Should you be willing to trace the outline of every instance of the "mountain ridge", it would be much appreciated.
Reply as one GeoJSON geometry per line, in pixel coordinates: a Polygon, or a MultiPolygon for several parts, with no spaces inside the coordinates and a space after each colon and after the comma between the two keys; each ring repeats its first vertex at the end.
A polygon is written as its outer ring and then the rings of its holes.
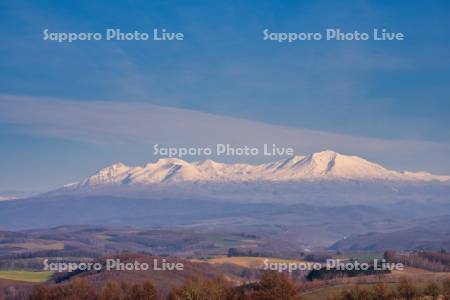
{"type": "Polygon", "coordinates": [[[188,162],[178,158],[162,158],[154,163],[148,163],[143,166],[130,167],[122,163],[116,163],[100,170],[94,174],[78,182],[63,186],[72,189],[77,188],[116,185],[145,185],[175,183],[208,182],[220,183],[241,182],[275,182],[333,180],[390,181],[423,182],[435,181],[440,182],[450,181],[450,176],[439,176],[424,172],[394,171],[360,157],[341,154],[331,150],[320,151],[306,156],[297,155],[284,159],[257,165],[238,163],[227,164],[214,161],[209,159],[201,161],[188,162]]]}

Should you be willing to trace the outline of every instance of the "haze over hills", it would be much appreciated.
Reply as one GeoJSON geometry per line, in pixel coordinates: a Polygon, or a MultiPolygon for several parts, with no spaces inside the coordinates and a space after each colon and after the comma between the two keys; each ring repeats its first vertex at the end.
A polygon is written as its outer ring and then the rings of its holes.
{"type": "Polygon", "coordinates": [[[369,231],[382,232],[407,229],[416,224],[415,219],[428,218],[450,213],[450,177],[419,173],[393,171],[359,157],[343,155],[329,150],[305,156],[298,156],[259,165],[221,163],[210,160],[190,162],[174,158],[162,159],[144,166],[132,167],[119,163],[103,169],[91,176],[57,190],[25,199],[0,202],[0,228],[9,229],[43,228],[67,224],[76,225],[82,224],[148,227],[159,226],[214,229],[219,231],[238,230],[253,234],[278,234],[280,239],[291,241],[294,235],[299,247],[313,247],[328,246],[346,236],[363,234],[369,231]]]}
{"type": "Polygon", "coordinates": [[[151,199],[155,200],[170,199],[218,200],[227,202],[295,204],[302,203],[317,205],[339,205],[396,203],[400,201],[417,202],[431,202],[448,203],[450,188],[450,176],[439,176],[424,172],[401,172],[387,169],[380,165],[356,156],[348,156],[327,150],[305,156],[298,155],[268,163],[257,165],[239,163],[231,164],[221,163],[210,160],[189,162],[176,158],[165,158],[143,166],[131,167],[119,162],[100,170],[91,176],[42,195],[43,197],[117,196],[128,198],[151,199]]]}
{"type": "Polygon", "coordinates": [[[330,248],[334,250],[355,251],[382,251],[387,249],[396,250],[432,250],[449,249],[450,245],[450,215],[442,215],[423,220],[417,220],[413,227],[404,229],[385,232],[370,232],[362,234],[352,235],[333,244],[330,248]]]}
{"type": "Polygon", "coordinates": [[[79,182],[64,186],[67,189],[78,189],[88,187],[93,187],[113,185],[151,185],[156,184],[193,182],[197,183],[264,182],[283,182],[333,180],[385,181],[426,182],[434,181],[439,182],[450,181],[450,176],[438,176],[423,172],[400,172],[387,169],[380,165],[356,156],[343,155],[330,150],[328,150],[304,156],[295,155],[289,158],[259,165],[241,164],[229,164],[219,163],[211,160],[199,161],[190,163],[181,159],[173,158],[160,159],[155,163],[149,163],[144,166],[130,167],[121,163],[117,163],[103,169],[91,176],[79,182]]]}

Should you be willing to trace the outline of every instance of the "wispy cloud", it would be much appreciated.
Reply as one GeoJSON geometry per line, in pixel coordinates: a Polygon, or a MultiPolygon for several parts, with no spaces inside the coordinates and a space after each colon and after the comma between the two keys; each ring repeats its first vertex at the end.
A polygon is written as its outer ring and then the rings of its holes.
{"type": "MultiPolygon", "coordinates": [[[[444,173],[448,173],[450,145],[446,143],[412,140],[386,140],[281,126],[188,110],[141,103],[92,101],[88,102],[67,101],[62,99],[0,95],[0,124],[11,124],[22,133],[37,136],[44,136],[107,145],[127,144],[150,146],[156,143],[169,146],[208,146],[220,143],[229,143],[237,146],[246,145],[259,147],[265,143],[294,148],[296,152],[304,154],[323,149],[331,149],[341,152],[358,155],[386,164],[390,167],[415,170],[422,169],[444,173]]],[[[270,159],[259,157],[258,160],[270,159]]]]}

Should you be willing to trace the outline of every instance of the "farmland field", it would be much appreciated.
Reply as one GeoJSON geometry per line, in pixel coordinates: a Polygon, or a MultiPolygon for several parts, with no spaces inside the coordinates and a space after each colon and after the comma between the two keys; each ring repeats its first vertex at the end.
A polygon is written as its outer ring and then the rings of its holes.
{"type": "Polygon", "coordinates": [[[241,267],[248,268],[264,268],[264,262],[267,258],[269,264],[270,263],[305,263],[301,260],[288,259],[284,259],[269,257],[233,257],[220,256],[203,260],[199,259],[192,260],[190,261],[197,262],[206,262],[210,264],[233,264],[241,267]]]}
{"type": "Polygon", "coordinates": [[[43,272],[27,271],[9,270],[7,271],[0,271],[0,279],[5,279],[18,281],[31,282],[37,283],[42,282],[47,282],[52,275],[52,272],[48,272],[42,271],[43,272]]]}

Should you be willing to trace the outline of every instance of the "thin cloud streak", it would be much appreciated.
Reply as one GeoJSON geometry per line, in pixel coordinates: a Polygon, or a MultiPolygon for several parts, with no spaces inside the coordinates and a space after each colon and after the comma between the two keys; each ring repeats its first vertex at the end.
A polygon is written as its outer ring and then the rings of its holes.
{"type": "MultiPolygon", "coordinates": [[[[450,175],[449,164],[450,143],[413,140],[387,140],[281,126],[188,110],[141,103],[123,102],[105,102],[99,101],[83,102],[69,101],[62,99],[5,95],[0,95],[0,123],[12,125],[22,133],[34,136],[43,136],[106,145],[126,144],[149,147],[153,145],[206,147],[221,143],[228,143],[238,147],[244,145],[260,147],[264,144],[276,144],[282,147],[293,147],[298,154],[305,154],[325,149],[332,149],[339,152],[361,156],[397,169],[424,170],[450,175]]],[[[238,161],[259,162],[274,159],[269,157],[242,158],[238,161]]],[[[218,160],[233,161],[237,158],[223,157],[218,160]]]]}

